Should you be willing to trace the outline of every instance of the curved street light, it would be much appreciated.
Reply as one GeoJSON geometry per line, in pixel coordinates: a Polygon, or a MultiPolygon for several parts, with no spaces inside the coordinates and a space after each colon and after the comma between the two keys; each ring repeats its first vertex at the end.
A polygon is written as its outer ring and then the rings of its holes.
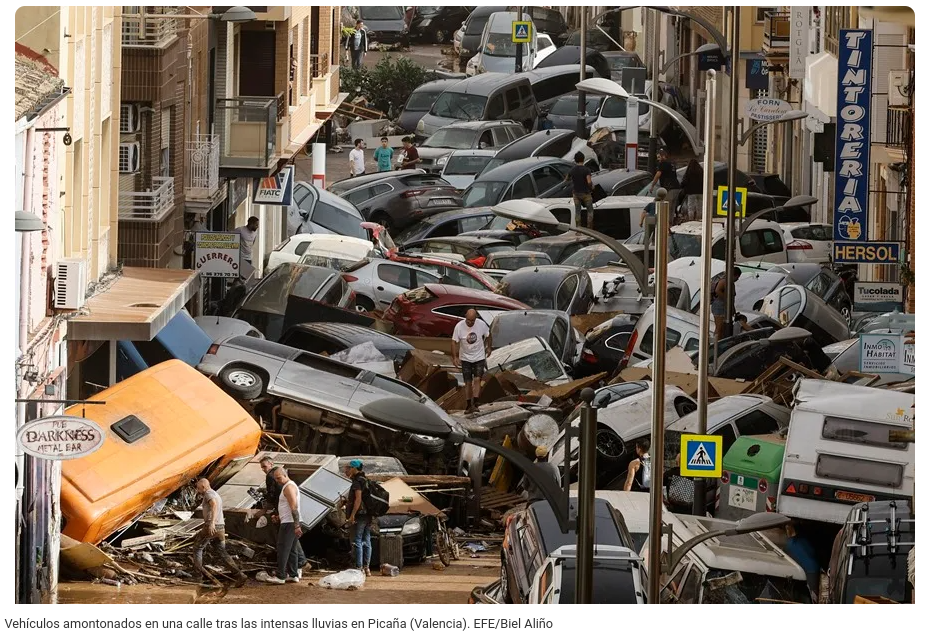
{"type": "Polygon", "coordinates": [[[37,215],[24,210],[15,210],[15,232],[31,232],[40,231],[45,229],[45,225],[37,215]]]}
{"type": "Polygon", "coordinates": [[[726,39],[721,32],[716,29],[712,24],[701,18],[695,15],[679,9],[675,7],[659,6],[620,6],[602,12],[593,18],[596,25],[606,14],[639,8],[650,9],[665,14],[685,18],[694,22],[702,27],[715,41],[720,47],[725,59],[729,57],[729,47],[726,39]]]}
{"type": "Polygon", "coordinates": [[[692,146],[692,150],[700,156],[703,152],[703,147],[696,129],[681,113],[661,103],[637,96],[631,96],[619,83],[603,78],[589,78],[576,84],[576,89],[590,93],[608,96],[626,100],[635,97],[638,101],[663,112],[667,115],[682,129],[692,146]]]}
{"type": "MultiPolygon", "coordinates": [[[[760,122],[751,126],[739,137],[738,142],[739,146],[743,146],[754,133],[763,128],[768,126],[800,120],[808,117],[809,114],[800,110],[789,110],[780,117],[775,120],[760,122]]],[[[740,120],[740,128],[743,124],[743,120],[740,120]]]]}
{"type": "Polygon", "coordinates": [[[720,45],[713,43],[707,43],[697,48],[695,51],[682,54],[665,63],[659,72],[659,75],[664,75],[671,66],[683,58],[690,57],[704,53],[721,53],[722,51],[720,45]]]}

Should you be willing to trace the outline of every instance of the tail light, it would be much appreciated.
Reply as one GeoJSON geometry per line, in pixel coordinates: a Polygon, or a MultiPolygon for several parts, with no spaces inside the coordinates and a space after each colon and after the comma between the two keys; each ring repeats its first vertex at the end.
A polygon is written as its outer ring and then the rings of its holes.
{"type": "Polygon", "coordinates": [[[787,250],[812,250],[813,246],[809,243],[799,240],[795,240],[787,245],[787,250]]]}
{"type": "Polygon", "coordinates": [[[480,268],[484,266],[486,262],[487,258],[486,256],[477,256],[472,258],[465,261],[468,264],[474,266],[472,267],[480,268]]]}
{"type": "Polygon", "coordinates": [[[727,471],[723,471],[721,477],[721,483],[726,484],[728,484],[730,480],[730,476],[728,472],[727,471]]]}
{"type": "Polygon", "coordinates": [[[211,345],[207,351],[208,356],[209,355],[216,355],[219,349],[219,344],[215,343],[211,345]]]}
{"type": "Polygon", "coordinates": [[[594,364],[598,363],[599,361],[598,357],[590,350],[586,348],[583,348],[582,355],[582,360],[589,363],[594,364]]]}
{"type": "Polygon", "coordinates": [[[402,193],[401,193],[400,197],[406,199],[419,196],[426,191],[422,189],[414,189],[412,190],[408,190],[402,193]]]}
{"type": "Polygon", "coordinates": [[[758,491],[761,493],[766,493],[768,489],[768,484],[766,480],[764,479],[760,479],[758,483],[758,491]]]}
{"type": "Polygon", "coordinates": [[[358,281],[358,277],[352,275],[346,274],[342,274],[342,278],[345,282],[349,283],[358,281]]]}

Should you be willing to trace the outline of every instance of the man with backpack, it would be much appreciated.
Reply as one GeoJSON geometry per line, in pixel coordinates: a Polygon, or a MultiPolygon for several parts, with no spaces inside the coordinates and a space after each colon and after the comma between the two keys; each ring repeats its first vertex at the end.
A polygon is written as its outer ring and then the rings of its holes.
{"type": "Polygon", "coordinates": [[[651,481],[651,459],[649,453],[649,448],[650,444],[648,439],[644,439],[636,443],[636,453],[637,457],[629,463],[627,476],[623,490],[626,491],[638,491],[649,492],[651,481]]]}
{"type": "Polygon", "coordinates": [[[357,569],[363,571],[365,575],[370,576],[370,565],[372,549],[371,538],[371,529],[373,518],[385,514],[389,507],[389,493],[378,483],[367,479],[363,470],[363,462],[358,459],[352,459],[349,464],[346,472],[352,483],[347,499],[346,508],[348,523],[352,527],[351,534],[355,552],[355,561],[357,569]]]}

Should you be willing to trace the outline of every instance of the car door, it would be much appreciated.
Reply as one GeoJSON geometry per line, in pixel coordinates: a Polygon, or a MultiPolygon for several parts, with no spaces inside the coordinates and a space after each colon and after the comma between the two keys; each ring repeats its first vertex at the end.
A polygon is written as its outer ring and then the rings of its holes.
{"type": "Polygon", "coordinates": [[[320,403],[325,406],[341,411],[348,405],[359,384],[355,378],[356,374],[339,367],[333,374],[318,369],[319,361],[301,351],[284,363],[276,377],[275,384],[275,392],[309,404],[320,403]]]}
{"type": "Polygon", "coordinates": [[[576,295],[579,281],[578,276],[573,274],[565,278],[557,289],[556,296],[556,309],[571,314],[574,307],[573,301],[576,295]]]}
{"type": "Polygon", "coordinates": [[[397,295],[413,288],[414,274],[414,269],[405,264],[390,262],[377,264],[373,288],[374,300],[377,305],[384,309],[390,305],[397,295]]]}
{"type": "Polygon", "coordinates": [[[552,165],[547,165],[536,168],[531,172],[535,185],[536,191],[542,198],[548,192],[558,187],[564,182],[565,174],[552,165]]]}
{"type": "Polygon", "coordinates": [[[532,176],[528,173],[517,179],[512,186],[508,188],[502,198],[503,202],[505,200],[531,198],[537,195],[532,176]]]}
{"type": "Polygon", "coordinates": [[[549,345],[559,359],[564,363],[568,365],[572,365],[575,352],[567,352],[567,347],[571,341],[568,337],[571,327],[562,317],[558,317],[554,320],[549,337],[549,345]]]}

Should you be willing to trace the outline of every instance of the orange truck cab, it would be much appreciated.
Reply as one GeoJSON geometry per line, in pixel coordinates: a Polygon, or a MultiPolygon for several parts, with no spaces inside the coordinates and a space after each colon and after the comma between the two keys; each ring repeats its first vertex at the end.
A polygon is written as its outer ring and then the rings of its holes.
{"type": "Polygon", "coordinates": [[[92,400],[106,402],[100,405],[78,405],[67,409],[67,415],[82,416],[97,423],[105,432],[104,444],[97,451],[85,457],[62,462],[61,508],[65,523],[64,534],[76,540],[95,544],[128,525],[152,505],[198,477],[207,477],[216,487],[248,462],[256,452],[261,434],[260,426],[237,402],[205,376],[180,360],[169,360],[139,373],[93,396],[92,400]]]}

